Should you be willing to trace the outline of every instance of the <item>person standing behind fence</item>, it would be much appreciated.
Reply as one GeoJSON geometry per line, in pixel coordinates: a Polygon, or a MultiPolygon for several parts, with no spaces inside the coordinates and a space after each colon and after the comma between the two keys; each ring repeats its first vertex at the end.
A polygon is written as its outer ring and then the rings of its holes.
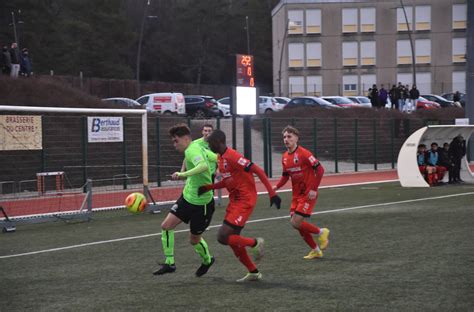
{"type": "Polygon", "coordinates": [[[21,76],[30,77],[32,72],[32,67],[31,58],[30,60],[28,49],[24,48],[22,51],[20,66],[20,74],[21,76]]]}
{"type": "Polygon", "coordinates": [[[19,73],[20,67],[20,62],[21,58],[19,49],[16,42],[15,44],[15,42],[11,44],[10,53],[12,66],[11,69],[11,74],[10,72],[11,77],[16,78],[17,78],[19,73]]]}
{"type": "Polygon", "coordinates": [[[397,89],[396,85],[392,85],[392,87],[389,92],[389,95],[391,103],[391,109],[399,109],[398,106],[398,99],[399,93],[397,89]]]}
{"type": "Polygon", "coordinates": [[[370,94],[370,98],[372,106],[372,107],[377,108],[379,107],[378,100],[378,93],[379,93],[376,85],[374,84],[371,89],[370,94]]]}
{"type": "Polygon", "coordinates": [[[11,58],[10,53],[7,46],[4,46],[2,49],[2,54],[0,59],[1,69],[3,75],[10,76],[11,70],[11,58]]]}
{"type": "Polygon", "coordinates": [[[416,109],[416,107],[417,101],[420,95],[419,91],[416,87],[416,85],[413,85],[409,92],[409,97],[411,105],[410,106],[411,111],[415,111],[416,109]]]}
{"type": "Polygon", "coordinates": [[[404,87],[401,83],[400,81],[398,84],[397,90],[398,94],[397,99],[398,97],[398,108],[400,111],[404,111],[405,107],[405,100],[404,95],[405,97],[404,87]]]}
{"type": "Polygon", "coordinates": [[[466,148],[465,141],[461,135],[459,135],[454,138],[450,144],[449,149],[449,154],[453,163],[453,183],[459,183],[464,182],[460,177],[461,161],[464,156],[465,156],[466,152],[466,148]]]}
{"type": "Polygon", "coordinates": [[[379,100],[379,105],[381,108],[385,108],[387,103],[388,93],[386,89],[385,89],[383,84],[381,84],[381,87],[379,91],[378,102],[379,100]]]}

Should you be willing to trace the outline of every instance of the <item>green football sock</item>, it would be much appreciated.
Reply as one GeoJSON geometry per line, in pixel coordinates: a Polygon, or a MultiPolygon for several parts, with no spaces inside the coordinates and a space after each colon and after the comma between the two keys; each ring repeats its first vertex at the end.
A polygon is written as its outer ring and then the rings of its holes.
{"type": "Polygon", "coordinates": [[[170,265],[174,264],[175,260],[174,259],[174,230],[162,230],[162,237],[161,235],[162,241],[163,251],[166,258],[165,263],[170,265]]]}
{"type": "Polygon", "coordinates": [[[209,252],[209,249],[207,244],[203,238],[201,238],[200,242],[194,246],[195,251],[197,252],[202,259],[203,260],[203,264],[209,264],[211,261],[211,256],[209,252]]]}

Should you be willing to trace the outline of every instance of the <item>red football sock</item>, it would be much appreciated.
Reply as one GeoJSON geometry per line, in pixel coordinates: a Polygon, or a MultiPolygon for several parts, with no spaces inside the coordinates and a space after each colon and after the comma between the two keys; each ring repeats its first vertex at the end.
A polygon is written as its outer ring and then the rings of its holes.
{"type": "Polygon", "coordinates": [[[317,243],[315,242],[311,233],[306,231],[304,231],[300,229],[299,232],[300,234],[303,238],[305,242],[309,245],[311,249],[315,249],[317,247],[317,243]]]}
{"type": "Polygon", "coordinates": [[[239,247],[252,247],[256,245],[256,239],[252,238],[245,237],[238,235],[237,235],[233,234],[235,235],[230,235],[228,238],[228,245],[239,247]]]}
{"type": "Polygon", "coordinates": [[[230,245],[235,255],[242,264],[247,268],[249,272],[255,271],[257,269],[255,265],[251,260],[245,248],[246,247],[239,247],[232,245],[230,245]]]}
{"type": "Polygon", "coordinates": [[[319,234],[320,232],[320,228],[312,224],[305,221],[303,221],[300,226],[300,230],[306,232],[308,232],[314,234],[319,234]]]}

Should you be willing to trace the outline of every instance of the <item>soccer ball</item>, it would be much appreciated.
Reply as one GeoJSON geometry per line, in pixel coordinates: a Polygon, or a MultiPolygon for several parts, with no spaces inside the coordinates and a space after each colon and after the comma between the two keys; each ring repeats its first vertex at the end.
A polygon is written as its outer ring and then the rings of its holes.
{"type": "Polygon", "coordinates": [[[142,212],[145,208],[147,204],[147,203],[146,199],[144,195],[138,192],[133,193],[129,194],[125,200],[125,205],[130,213],[138,213],[142,212]]]}

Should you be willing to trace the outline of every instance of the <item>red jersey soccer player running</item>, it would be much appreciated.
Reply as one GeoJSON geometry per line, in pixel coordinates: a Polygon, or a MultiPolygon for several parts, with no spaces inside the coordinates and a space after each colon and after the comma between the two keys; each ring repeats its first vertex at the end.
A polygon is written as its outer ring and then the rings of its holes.
{"type": "Polygon", "coordinates": [[[224,132],[215,129],[208,138],[209,147],[213,152],[218,154],[218,168],[223,178],[220,182],[213,184],[201,186],[199,189],[199,194],[204,193],[212,189],[217,189],[225,187],[229,192],[229,203],[226,210],[226,214],[223,223],[218,232],[218,240],[221,244],[230,246],[238,259],[248,270],[247,275],[236,281],[240,282],[261,280],[262,275],[247,254],[246,247],[252,247],[256,262],[263,256],[263,248],[264,240],[261,238],[250,238],[242,236],[240,234],[246,222],[250,216],[256,203],[257,195],[255,180],[253,174],[255,173],[263,183],[269,192],[270,200],[270,205],[275,204],[278,209],[280,208],[281,200],[278,195],[274,192],[264,172],[261,168],[242,156],[240,153],[226,146],[226,138],[224,132]]]}
{"type": "Polygon", "coordinates": [[[295,127],[287,126],[283,131],[283,138],[285,146],[288,150],[282,155],[283,174],[280,180],[274,189],[276,190],[280,188],[291,178],[292,184],[292,201],[290,209],[291,221],[292,226],[297,229],[304,240],[311,248],[311,250],[305,259],[321,258],[323,255],[322,251],[327,247],[328,243],[329,230],[325,228],[320,228],[304,220],[310,217],[317,200],[318,194],[318,190],[324,171],[323,167],[310,151],[298,145],[299,132],[295,127]],[[313,234],[318,235],[318,244],[313,238],[313,234]]]}

